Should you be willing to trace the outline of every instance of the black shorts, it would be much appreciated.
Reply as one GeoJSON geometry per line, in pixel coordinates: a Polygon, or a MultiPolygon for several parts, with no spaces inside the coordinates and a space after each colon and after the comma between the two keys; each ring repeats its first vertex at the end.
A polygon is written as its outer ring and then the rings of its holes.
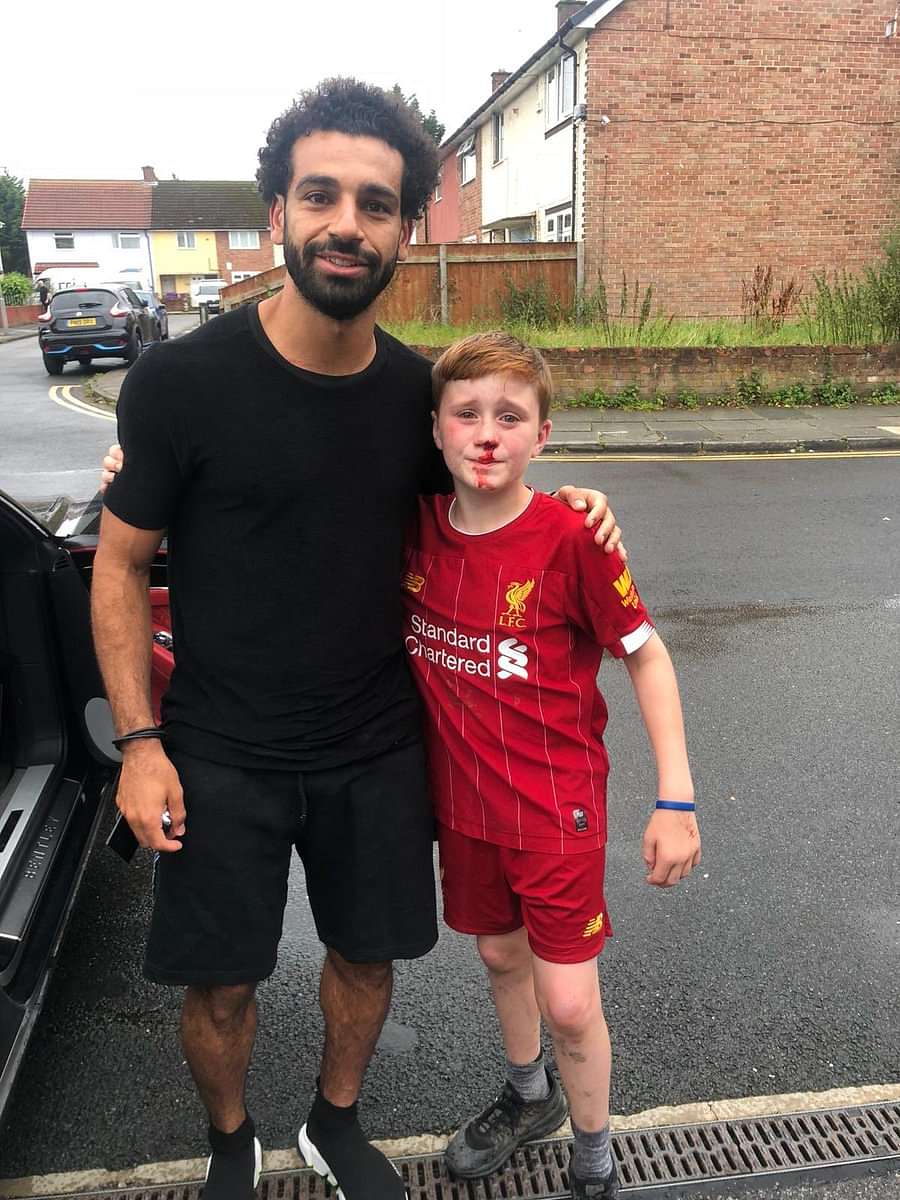
{"type": "Polygon", "coordinates": [[[307,889],[319,939],[350,962],[363,963],[418,957],[428,952],[438,940],[432,853],[433,820],[420,742],[365,761],[315,772],[246,769],[212,762],[173,751],[171,757],[184,787],[187,829],[180,852],[159,855],[154,874],[154,906],[145,964],[146,977],[159,983],[208,985],[248,983],[265,979],[275,968],[287,894],[292,848],[296,848],[305,866],[307,889]]]}

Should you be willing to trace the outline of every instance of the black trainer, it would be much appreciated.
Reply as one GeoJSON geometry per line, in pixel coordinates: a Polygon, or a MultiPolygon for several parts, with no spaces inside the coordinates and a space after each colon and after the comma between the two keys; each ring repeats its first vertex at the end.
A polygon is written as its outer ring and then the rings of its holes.
{"type": "Polygon", "coordinates": [[[408,1200],[408,1194],[398,1168],[367,1140],[358,1125],[350,1128],[337,1138],[333,1138],[328,1160],[324,1156],[322,1146],[312,1140],[307,1122],[298,1133],[298,1147],[302,1160],[336,1190],[336,1200],[408,1200]]]}
{"type": "Polygon", "coordinates": [[[203,1194],[204,1200],[252,1200],[259,1182],[262,1165],[262,1149],[258,1139],[251,1135],[250,1140],[236,1150],[223,1151],[220,1147],[214,1148],[208,1159],[203,1194]]]}
{"type": "Polygon", "coordinates": [[[508,1080],[499,1095],[483,1112],[466,1123],[450,1141],[445,1152],[445,1162],[451,1174],[457,1178],[468,1179],[488,1175],[503,1165],[520,1145],[555,1131],[568,1117],[568,1106],[558,1080],[547,1070],[550,1089],[548,1096],[541,1101],[525,1102],[508,1080]]]}
{"type": "Polygon", "coordinates": [[[613,1158],[611,1174],[605,1179],[600,1181],[578,1180],[570,1168],[569,1177],[572,1200],[616,1200],[619,1194],[619,1183],[615,1161],[613,1158]]]}

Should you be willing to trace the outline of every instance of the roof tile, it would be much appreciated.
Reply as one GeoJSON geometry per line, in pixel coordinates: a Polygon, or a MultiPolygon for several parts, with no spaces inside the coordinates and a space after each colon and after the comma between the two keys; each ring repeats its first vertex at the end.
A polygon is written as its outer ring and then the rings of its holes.
{"type": "Polygon", "coordinates": [[[255,183],[248,181],[191,181],[174,180],[159,182],[153,189],[151,228],[159,230],[206,230],[267,229],[269,225],[267,208],[257,192],[255,183]]]}
{"type": "Polygon", "coordinates": [[[150,228],[152,185],[137,181],[32,179],[29,184],[21,225],[23,229],[108,229],[141,230],[150,228]]]}

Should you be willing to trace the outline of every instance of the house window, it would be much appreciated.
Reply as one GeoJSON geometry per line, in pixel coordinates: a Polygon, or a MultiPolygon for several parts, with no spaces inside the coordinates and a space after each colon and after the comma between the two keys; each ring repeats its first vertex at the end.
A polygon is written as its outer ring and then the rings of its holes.
{"type": "Polygon", "coordinates": [[[55,246],[56,250],[70,249],[74,249],[74,234],[70,231],[68,232],[54,232],[55,246]]]}
{"type": "Polygon", "coordinates": [[[499,163],[504,157],[504,115],[503,111],[497,111],[493,114],[492,123],[493,163],[499,163]]]}
{"type": "Polygon", "coordinates": [[[459,160],[460,183],[464,185],[476,178],[476,158],[475,135],[472,135],[462,143],[456,154],[459,160]]]}
{"type": "Polygon", "coordinates": [[[176,234],[177,248],[182,249],[195,249],[195,235],[193,231],[178,231],[176,234]]]}
{"type": "Polygon", "coordinates": [[[254,277],[259,272],[249,271],[231,271],[232,283],[236,283],[248,278],[254,277]]]}
{"type": "Polygon", "coordinates": [[[119,249],[124,250],[136,250],[141,248],[141,234],[132,232],[119,232],[113,234],[114,245],[119,249]]]}
{"type": "Polygon", "coordinates": [[[442,196],[443,174],[443,165],[439,169],[434,192],[434,200],[437,201],[441,200],[442,196]]]}
{"type": "Polygon", "coordinates": [[[546,127],[551,128],[572,115],[574,110],[575,92],[575,55],[566,55],[550,68],[546,76],[546,127]]]}
{"type": "Polygon", "coordinates": [[[546,240],[558,242],[573,240],[572,219],[572,209],[568,208],[546,215],[546,240]]]}
{"type": "Polygon", "coordinates": [[[229,232],[229,249],[259,250],[259,234],[257,230],[233,230],[229,232]]]}

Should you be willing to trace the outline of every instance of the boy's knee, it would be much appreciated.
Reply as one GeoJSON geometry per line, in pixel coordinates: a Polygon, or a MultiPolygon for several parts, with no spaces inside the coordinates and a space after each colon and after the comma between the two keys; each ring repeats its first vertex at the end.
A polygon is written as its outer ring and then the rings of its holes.
{"type": "Polygon", "coordinates": [[[526,941],[511,935],[484,935],[478,937],[477,942],[479,954],[488,971],[500,975],[517,971],[530,964],[530,952],[526,941]]]}
{"type": "Polygon", "coordinates": [[[595,990],[559,988],[538,996],[539,1005],[543,1017],[552,1035],[565,1039],[579,1038],[585,1034],[601,1016],[602,1012],[599,996],[595,990]]]}

